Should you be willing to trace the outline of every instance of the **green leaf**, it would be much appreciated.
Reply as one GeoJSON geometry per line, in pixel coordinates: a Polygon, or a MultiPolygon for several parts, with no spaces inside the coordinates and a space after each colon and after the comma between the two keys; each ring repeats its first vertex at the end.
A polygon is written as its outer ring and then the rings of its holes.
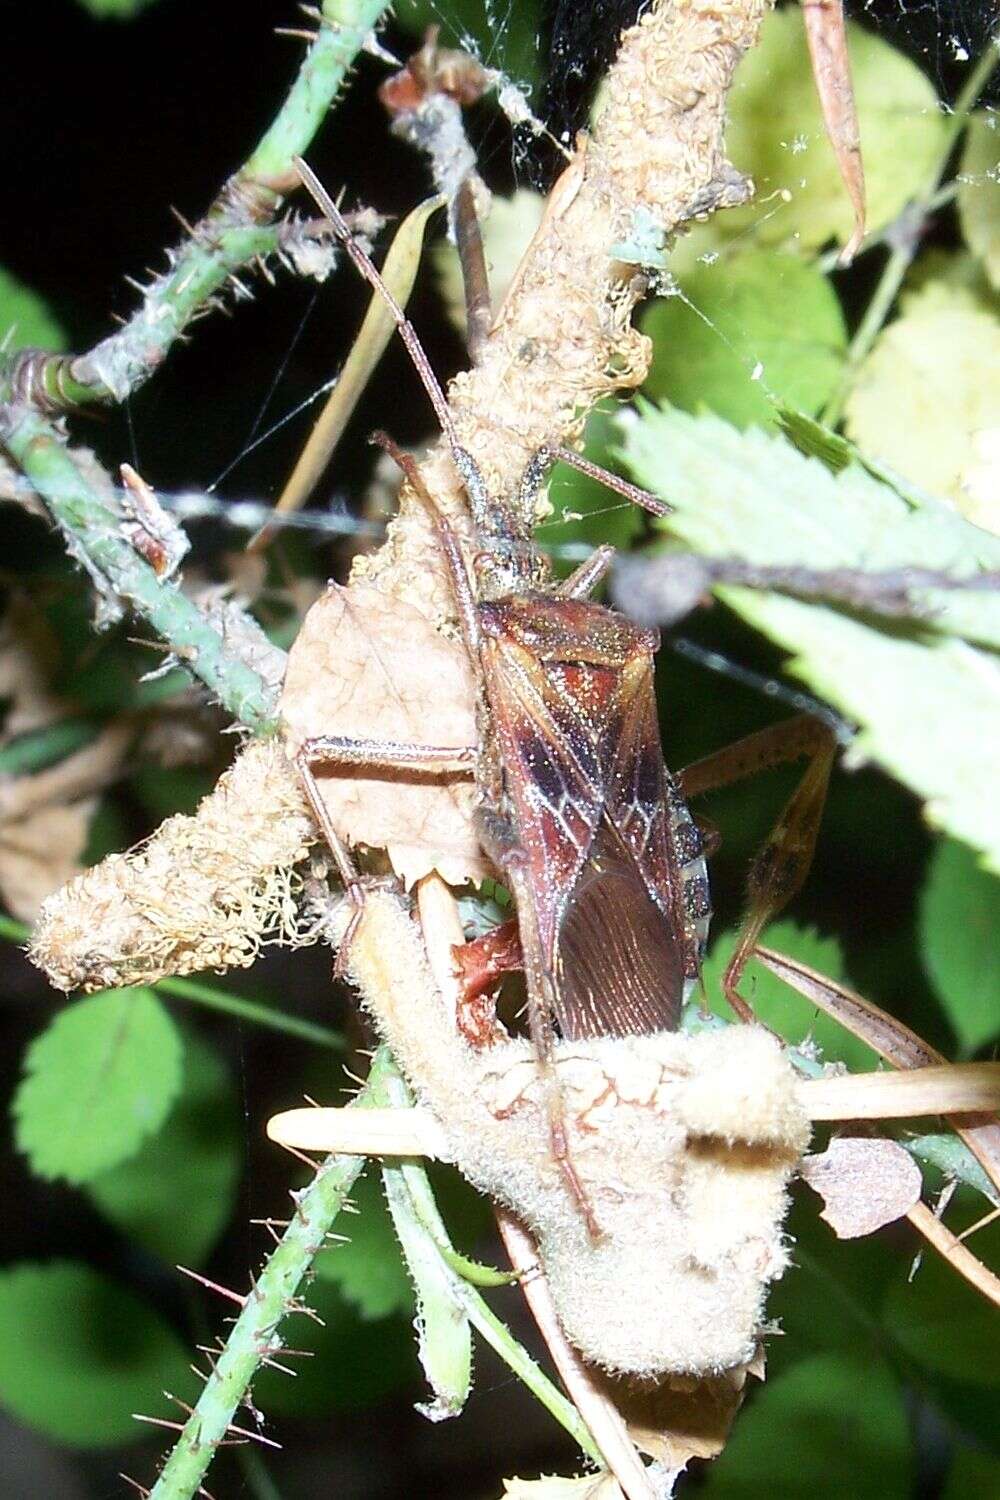
{"type": "Polygon", "coordinates": [[[1000,534],[1000,327],[998,320],[971,291],[941,283],[930,283],[904,300],[903,313],[881,333],[858,373],[845,405],[846,431],[865,456],[881,461],[924,488],[950,500],[971,522],[1000,534]]]}
{"type": "Polygon", "coordinates": [[[777,251],[755,250],[732,256],[722,265],[697,265],[680,278],[680,295],[658,300],[643,317],[642,330],[654,340],[653,363],[644,389],[690,412],[707,407],[741,427],[753,422],[769,425],[778,421],[777,400],[814,416],[837,387],[847,338],[841,308],[832,286],[815,267],[777,251]]]}
{"type": "Polygon", "coordinates": [[[454,0],[445,9],[435,0],[397,0],[392,9],[395,20],[414,36],[422,39],[429,26],[437,26],[441,29],[440,46],[461,47],[520,83],[531,83],[538,74],[541,21],[539,0],[519,0],[519,4],[505,6],[502,14],[503,32],[498,34],[498,17],[488,0],[454,0]]]}
{"type": "Polygon", "coordinates": [[[888,1365],[876,1358],[827,1353],[807,1359],[762,1388],[738,1418],[726,1449],[710,1470],[701,1493],[712,1500],[780,1496],[782,1500],[814,1500],[818,1496],[850,1496],[852,1500],[908,1500],[912,1481],[910,1446],[901,1389],[888,1365]]]}
{"type": "MultiPolygon", "coordinates": [[[[737,71],[731,96],[727,149],[734,164],[753,178],[758,196],[748,207],[716,216],[721,240],[751,233],[758,244],[783,244],[806,252],[834,239],[843,242],[849,237],[853,215],[823,126],[799,8],[792,6],[765,17],[760,43],[746,54],[737,71]]],[[[931,83],[911,61],[877,35],[849,22],[848,40],[866,172],[868,230],[874,234],[892,221],[927,184],[937,165],[946,125],[931,83]]]]}
{"type": "Polygon", "coordinates": [[[181,1085],[182,1043],[170,1016],[152,990],[138,988],[110,992],[70,1005],[29,1047],[25,1060],[25,1075],[12,1102],[18,1148],[28,1155],[33,1172],[44,1178],[61,1178],[80,1184],[135,1154],[144,1140],[160,1127],[181,1085]]]}
{"type": "MultiPolygon", "coordinates": [[[[910,1357],[928,1371],[953,1380],[1000,1388],[1000,1312],[931,1250],[925,1249],[918,1272],[910,1281],[908,1268],[902,1270],[886,1298],[882,1318],[884,1327],[910,1357]]],[[[976,1253],[987,1254],[977,1240],[969,1243],[976,1253]]]]}
{"type": "MultiPolygon", "coordinates": [[[[541,545],[557,544],[561,547],[577,544],[588,549],[607,542],[623,551],[645,530],[644,516],[639,507],[609,490],[605,484],[560,462],[551,471],[547,493],[554,515],[535,529],[541,545]]],[[[617,443],[618,429],[615,417],[617,403],[605,400],[592,410],[586,424],[584,454],[591,462],[613,469],[618,468],[613,445],[617,443]]],[[[561,569],[568,572],[574,563],[561,569]]]]}
{"type": "MultiPolygon", "coordinates": [[[[851,753],[858,760],[871,759],[898,777],[925,801],[927,820],[986,853],[988,867],[1000,870],[1000,800],[994,796],[996,746],[1000,741],[1000,689],[991,659],[955,635],[1000,648],[1000,596],[992,593],[925,593],[929,616],[909,628],[897,620],[868,619],[778,595],[720,586],[716,592],[739,614],[792,653],[788,668],[861,727],[851,753]]],[[[741,434],[714,417],[646,407],[625,435],[625,453],[637,478],[677,508],[664,527],[705,556],[738,556],[752,563],[828,568],[885,569],[909,564],[961,573],[1000,566],[1000,542],[939,502],[911,491],[906,499],[854,463],[836,475],[780,438],[752,428],[741,434]]]]}
{"type": "Polygon", "coordinates": [[[456,1278],[437,1249],[444,1232],[422,1165],[414,1163],[383,1167],[383,1180],[393,1223],[418,1297],[416,1322],[419,1358],[435,1398],[424,1414],[436,1420],[458,1414],[464,1406],[471,1388],[472,1342],[469,1320],[456,1286],[456,1278]]]}
{"type": "Polygon", "coordinates": [[[1000,1494],[1000,1458],[970,1449],[962,1449],[956,1454],[948,1474],[946,1485],[941,1495],[941,1500],[969,1500],[969,1496],[987,1496],[991,1493],[1000,1494]]]}
{"type": "Polygon", "coordinates": [[[55,1261],[44,1264],[19,1263],[0,1272],[0,1403],[17,1418],[61,1442],[86,1447],[141,1440],[148,1433],[131,1413],[163,1414],[163,1388],[183,1397],[193,1395],[187,1352],[172,1330],[150,1307],[123,1286],[79,1263],[55,1261]]]}
{"type": "Polygon", "coordinates": [[[203,1265],[230,1219],[242,1168],[242,1122],[236,1095],[229,1073],[213,1049],[193,1035],[185,1039],[182,1089],[160,1131],[133,1158],[89,1181],[86,1188],[96,1205],[117,1227],[170,1264],[203,1265]]]}
{"type": "Polygon", "coordinates": [[[958,174],[958,213],[963,235],[969,247],[981,261],[991,285],[1000,290],[1000,118],[994,111],[974,114],[968,123],[965,143],[958,174]]]}
{"type": "Polygon", "coordinates": [[[83,8],[99,19],[130,20],[150,5],[154,0],[77,0],[83,8]]]}
{"type": "MultiPolygon", "coordinates": [[[[749,961],[740,989],[762,1022],[794,1045],[812,1037],[820,1048],[824,1059],[844,1062],[852,1071],[869,1071],[878,1064],[875,1052],[815,1007],[753,959],[749,961]]],[[[838,942],[786,918],[768,925],[761,939],[764,945],[806,964],[835,981],[844,979],[843,957],[838,942]]],[[[718,1014],[730,1020],[731,1014],[722,992],[722,976],[735,947],[736,931],[722,933],[711,945],[702,973],[710,1006],[718,1014]]]]}
{"type": "Polygon", "coordinates": [[[338,1286],[344,1297],[353,1304],[362,1319],[373,1320],[386,1318],[397,1313],[412,1313],[414,1298],[376,1168],[369,1168],[368,1173],[357,1180],[351,1198],[359,1213],[343,1215],[338,1222],[337,1232],[349,1235],[349,1241],[321,1251],[315,1262],[316,1274],[338,1286]]]}
{"type": "Polygon", "coordinates": [[[0,266],[0,341],[9,333],[8,352],[25,347],[37,347],[56,351],[66,348],[67,340],[64,331],[42,297],[0,266]]]}
{"type": "Polygon", "coordinates": [[[972,850],[964,844],[949,840],[942,841],[934,852],[920,904],[920,937],[925,964],[964,1053],[968,1055],[995,1038],[1000,1030],[1000,947],[996,941],[1000,925],[1000,880],[981,868],[972,850]]]}

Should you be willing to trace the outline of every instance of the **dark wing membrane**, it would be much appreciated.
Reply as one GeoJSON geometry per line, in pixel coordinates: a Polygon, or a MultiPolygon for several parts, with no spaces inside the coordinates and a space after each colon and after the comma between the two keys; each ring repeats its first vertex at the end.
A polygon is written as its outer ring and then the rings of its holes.
{"type": "Polygon", "coordinates": [[[678,1028],[685,976],[683,935],[653,901],[626,846],[606,821],[597,830],[592,847],[569,900],[556,936],[555,963],[556,1018],[562,1035],[568,1039],[650,1033],[678,1028]]]}

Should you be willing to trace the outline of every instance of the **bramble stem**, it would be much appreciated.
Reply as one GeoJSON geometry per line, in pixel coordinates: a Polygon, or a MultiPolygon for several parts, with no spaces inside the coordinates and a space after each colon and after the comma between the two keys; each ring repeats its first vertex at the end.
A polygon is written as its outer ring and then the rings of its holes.
{"type": "MultiPolygon", "coordinates": [[[[295,1309],[294,1299],[303,1280],[364,1164],[364,1158],[336,1156],[328,1158],[319,1168],[312,1182],[296,1198],[296,1210],[279,1244],[266,1261],[245,1302],[195,1406],[150,1493],[150,1500],[188,1500],[195,1494],[252,1381],[265,1358],[278,1353],[283,1343],[276,1330],[286,1315],[295,1309]]],[[[372,1090],[378,1088],[386,1062],[386,1053],[383,1048],[374,1057],[369,1080],[352,1105],[361,1109],[371,1102],[372,1090]]]]}
{"type": "Polygon", "coordinates": [[[299,186],[291,159],[308,148],[365,41],[387,7],[387,0],[323,0],[320,28],[275,119],[243,166],[227,181],[211,206],[178,249],[169,254],[169,270],[150,284],[138,309],[123,327],[83,355],[43,355],[38,351],[19,351],[0,365],[0,400],[22,400],[47,412],[70,410],[98,402],[121,401],[153,374],[181,333],[236,273],[282,248],[283,237],[294,229],[274,222],[286,194],[299,186]]]}
{"type": "Polygon", "coordinates": [[[2,440],[63,531],[72,554],[84,563],[101,593],[122,599],[169,643],[183,665],[200,678],[233,716],[256,733],[267,733],[275,724],[275,694],[259,673],[235,654],[233,645],[173,580],[162,579],[136,550],[123,527],[124,517],[110,489],[102,495],[79,465],[50,420],[27,407],[9,408],[9,426],[2,440]]]}

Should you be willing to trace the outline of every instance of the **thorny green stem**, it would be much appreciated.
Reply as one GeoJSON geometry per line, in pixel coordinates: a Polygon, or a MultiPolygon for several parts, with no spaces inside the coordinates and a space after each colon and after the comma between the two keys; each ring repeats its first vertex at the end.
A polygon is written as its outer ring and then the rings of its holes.
{"type": "Polygon", "coordinates": [[[822,424],[832,428],[839,424],[845,402],[861,364],[868,354],[898,295],[906,275],[921,244],[923,224],[941,189],[941,180],[957,143],[980,96],[1000,61],[1000,38],[999,34],[989,40],[983,54],[967,78],[954,109],[949,115],[938,155],[924,189],[907,207],[897,222],[889,242],[893,247],[871,299],[850,344],[843,377],[822,414],[822,424]]]}
{"type": "MultiPolygon", "coordinates": [[[[318,1024],[200,982],[182,978],[168,976],[150,987],[156,991],[233,1016],[248,1023],[281,1032],[332,1050],[343,1050],[346,1042],[341,1034],[318,1024]]],[[[0,912],[0,938],[18,944],[25,944],[30,938],[30,928],[0,912]]]]}
{"type": "MultiPolygon", "coordinates": [[[[416,1220],[430,1237],[448,1272],[453,1296],[471,1324],[536,1398],[565,1429],[584,1453],[600,1466],[604,1463],[599,1447],[576,1408],[546,1375],[476,1289],[469,1277],[457,1268],[465,1260],[455,1251],[439,1213],[425,1168],[418,1160],[408,1160],[395,1167],[384,1166],[382,1171],[398,1173],[404,1184],[416,1220]]],[[[371,1103],[385,1107],[406,1107],[414,1103],[412,1093],[393,1059],[387,1058],[386,1067],[372,1088],[371,1103]]]]}
{"type": "Polygon", "coordinates": [[[282,248],[282,228],[273,222],[286,194],[299,185],[291,159],[307,150],[365,41],[387,7],[387,0],[323,0],[318,34],[304,56],[297,75],[274,120],[244,165],[229,179],[206,214],[170,258],[170,268],[150,284],[138,309],[125,326],[84,355],[34,355],[28,374],[23,351],[0,366],[0,400],[23,399],[49,413],[111,400],[122,401],[156,370],[189,322],[208,308],[214,295],[243,267],[250,266],[282,248]],[[21,380],[10,379],[20,370],[21,380]]]}
{"type": "Polygon", "coordinates": [[[16,391],[10,377],[18,362],[15,355],[0,380],[0,440],[45,502],[66,536],[71,552],[87,567],[100,591],[124,598],[137,614],[149,622],[235,718],[258,734],[275,727],[275,695],[259,673],[235,655],[220,633],[172,581],[161,579],[123,533],[121,512],[97,488],[68,453],[62,432],[42,413],[100,399],[122,399],[157,367],[180,332],[239,265],[260,255],[283,194],[297,184],[291,157],[307,148],[364,41],[386,7],[386,0],[323,0],[321,27],[275,120],[240,171],[225,186],[212,208],[175,258],[170,271],[151,285],[140,308],[124,329],[81,358],[34,364],[28,391],[16,391]]]}
{"type": "MultiPolygon", "coordinates": [[[[277,1331],[282,1320],[296,1309],[296,1294],[365,1162],[362,1157],[328,1156],[311,1182],[296,1198],[296,1210],[277,1248],[267,1259],[245,1302],[195,1406],[150,1493],[150,1500],[189,1500],[197,1491],[219,1444],[224,1440],[240,1404],[263,1361],[278,1354],[284,1343],[277,1331]]],[[[370,1107],[372,1090],[377,1087],[387,1060],[384,1049],[375,1055],[368,1081],[352,1107],[370,1107]]]]}
{"type": "Polygon", "coordinates": [[[164,638],[185,666],[201,679],[234,717],[256,733],[266,733],[275,726],[275,695],[258,671],[237,657],[231,644],[174,581],[160,578],[151,565],[138,553],[122,527],[124,518],[114,501],[99,493],[82,471],[49,420],[29,408],[11,408],[9,428],[2,437],[9,452],[22,469],[65,534],[71,553],[84,563],[101,592],[123,599],[164,638]]]}

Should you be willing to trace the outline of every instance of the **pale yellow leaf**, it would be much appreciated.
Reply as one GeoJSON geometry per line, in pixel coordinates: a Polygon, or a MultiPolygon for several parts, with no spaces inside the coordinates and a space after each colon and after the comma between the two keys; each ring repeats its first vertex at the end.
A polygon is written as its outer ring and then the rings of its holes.
{"type": "MultiPolygon", "coordinates": [[[[481,226],[489,277],[492,307],[495,311],[500,305],[523,255],[540,223],[545,200],[538,192],[521,187],[510,198],[494,196],[489,214],[481,226]]],[[[440,289],[450,321],[464,334],[466,314],[463,284],[457,252],[451,243],[443,241],[434,249],[434,260],[440,289]]]]}
{"type": "Polygon", "coordinates": [[[549,1476],[534,1480],[526,1480],[518,1478],[505,1479],[502,1500],[625,1500],[618,1481],[609,1473],[573,1477],[549,1476]]]}
{"type": "MultiPolygon", "coordinates": [[[[462,748],[477,743],[475,680],[465,646],[440,634],[416,608],[363,585],[345,589],[333,587],[313,605],[290,652],[281,706],[291,750],[297,750],[305,739],[326,735],[462,748]]],[[[349,843],[387,849],[395,871],[409,884],[435,869],[452,885],[482,879],[489,873],[472,821],[476,793],[470,777],[319,764],[314,769],[334,827],[349,843]]]]}
{"type": "Polygon", "coordinates": [[[964,149],[958,173],[958,211],[963,234],[969,247],[981,261],[991,285],[1000,289],[1000,116],[995,111],[975,114],[969,122],[964,149]]]}
{"type": "Polygon", "coordinates": [[[825,1153],[806,1157],[801,1166],[801,1175],[824,1200],[825,1206],[820,1215],[842,1240],[870,1234],[905,1215],[919,1201],[922,1182],[920,1169],[913,1157],[899,1143],[885,1139],[855,1137],[834,1138],[825,1153]]]}
{"type": "Polygon", "coordinates": [[[847,433],[867,457],[882,462],[925,490],[946,498],[974,524],[1000,534],[1000,465],[995,461],[1000,447],[1000,323],[971,293],[932,282],[906,301],[902,315],[883,332],[861,369],[845,407],[847,433]]]}

